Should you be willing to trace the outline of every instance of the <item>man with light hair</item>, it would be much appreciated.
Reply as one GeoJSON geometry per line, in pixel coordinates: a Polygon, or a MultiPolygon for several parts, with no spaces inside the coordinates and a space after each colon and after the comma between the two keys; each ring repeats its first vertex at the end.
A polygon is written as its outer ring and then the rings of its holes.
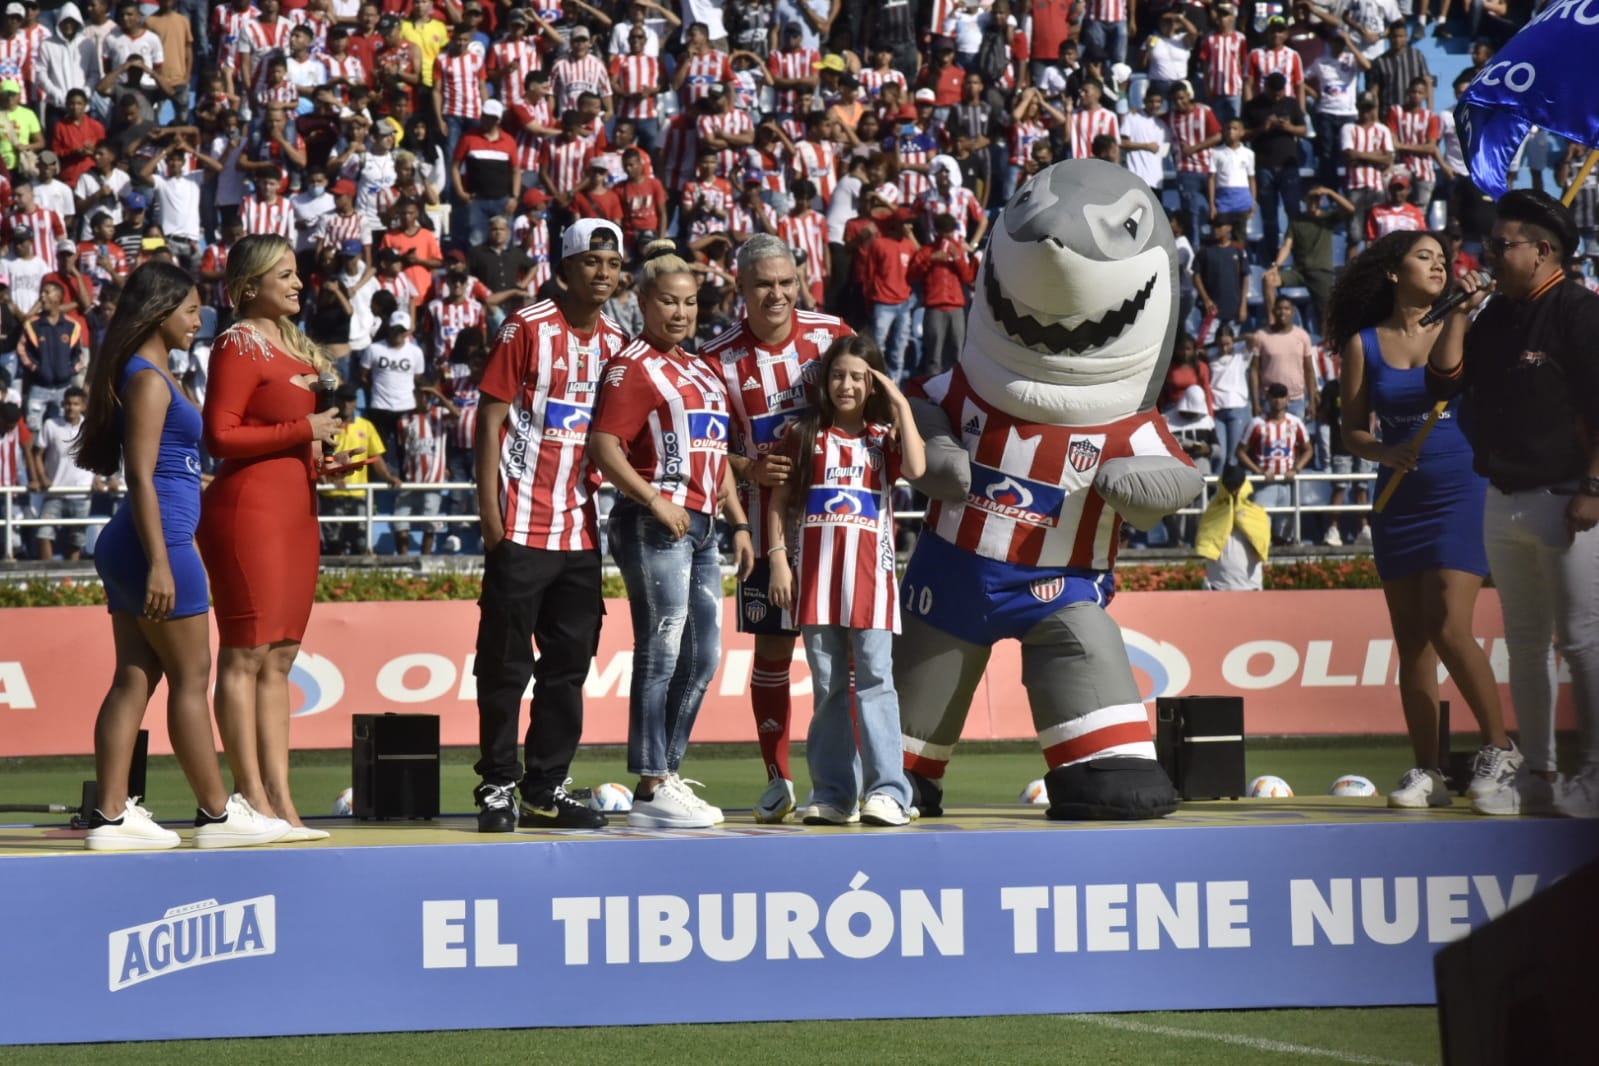
{"type": "Polygon", "coordinates": [[[812,390],[824,387],[818,376],[822,357],[835,340],[854,332],[835,316],[799,309],[801,278],[792,248],[776,236],[764,233],[754,235],[739,248],[736,270],[747,311],[742,321],[703,347],[704,358],[720,367],[730,397],[736,434],[730,460],[751,526],[757,561],[751,574],[738,584],[738,631],[755,635],[750,697],[769,785],[754,809],[757,822],[780,823],[796,806],[789,763],[790,675],[798,629],[788,612],[774,608],[768,599],[769,553],[798,543],[783,530],[765,528],[770,489],[788,479],[793,462],[780,451],[785,434],[813,403],[812,390]]]}

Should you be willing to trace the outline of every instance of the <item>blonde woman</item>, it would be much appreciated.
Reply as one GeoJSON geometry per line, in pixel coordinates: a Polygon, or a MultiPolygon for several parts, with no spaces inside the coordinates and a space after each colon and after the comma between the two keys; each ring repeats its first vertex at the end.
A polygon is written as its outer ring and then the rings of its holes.
{"type": "Polygon", "coordinates": [[[328,834],[303,826],[289,792],[289,675],[308,621],[319,567],[320,543],[314,487],[318,475],[348,471],[348,455],[322,455],[323,443],[334,441],[341,425],[337,406],[317,411],[318,375],[332,372],[327,356],[291,321],[299,313],[301,287],[293,244],[275,235],[250,235],[238,242],[229,255],[224,284],[238,318],[213,346],[204,414],[204,436],[208,451],[223,463],[204,495],[197,539],[211,582],[220,640],[214,710],[236,788],[257,811],[287,820],[295,828],[284,841],[321,839],[328,834]]]}

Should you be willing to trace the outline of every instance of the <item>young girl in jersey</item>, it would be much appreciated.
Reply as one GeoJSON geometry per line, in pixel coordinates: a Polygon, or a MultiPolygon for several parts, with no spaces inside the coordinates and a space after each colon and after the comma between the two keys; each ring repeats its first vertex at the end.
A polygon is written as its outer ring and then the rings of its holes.
{"type": "Polygon", "coordinates": [[[902,475],[912,480],[925,472],[925,449],[905,397],[888,377],[882,353],[869,337],[853,336],[838,339],[822,359],[818,403],[796,425],[787,438],[795,461],[790,481],[773,489],[766,520],[771,531],[789,529],[798,542],[798,580],[790,566],[785,538],[775,534],[768,552],[771,564],[770,598],[774,606],[792,610],[801,630],[817,696],[807,744],[813,796],[800,815],[806,824],[837,825],[863,821],[873,825],[902,826],[910,820],[911,791],[904,775],[898,701],[893,682],[890,642],[899,628],[892,508],[893,487],[902,475]],[[859,740],[864,805],[857,811],[856,730],[849,712],[852,664],[858,708],[859,740]]]}

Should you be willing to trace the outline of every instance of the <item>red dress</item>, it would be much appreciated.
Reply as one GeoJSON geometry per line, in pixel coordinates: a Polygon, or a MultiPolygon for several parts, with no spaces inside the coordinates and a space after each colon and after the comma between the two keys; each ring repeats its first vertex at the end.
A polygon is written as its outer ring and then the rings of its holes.
{"type": "Polygon", "coordinates": [[[251,647],[302,639],[310,614],[319,568],[320,544],[312,460],[312,429],[307,417],[315,411],[315,392],[292,379],[315,370],[275,346],[250,327],[234,326],[217,341],[210,357],[204,415],[205,442],[209,453],[223,462],[215,479],[204,493],[197,541],[210,579],[222,647],[251,647]]]}

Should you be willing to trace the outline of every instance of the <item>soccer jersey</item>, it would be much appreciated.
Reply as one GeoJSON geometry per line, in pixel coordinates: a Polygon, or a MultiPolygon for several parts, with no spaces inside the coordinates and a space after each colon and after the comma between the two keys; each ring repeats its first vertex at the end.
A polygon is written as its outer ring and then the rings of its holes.
{"type": "MultiPolygon", "coordinates": [[[[1395,143],[1414,144],[1438,143],[1441,131],[1438,115],[1423,106],[1412,111],[1396,106],[1388,110],[1387,123],[1395,143]]],[[[1436,164],[1433,157],[1419,153],[1404,152],[1397,154],[1396,163],[1408,169],[1415,181],[1430,182],[1436,180],[1436,164]]]]}
{"type": "Polygon", "coordinates": [[[469,51],[459,55],[441,54],[434,62],[434,83],[442,86],[442,114],[476,121],[481,116],[483,100],[482,80],[485,63],[482,57],[469,51]]]}
{"type": "MultiPolygon", "coordinates": [[[[733,430],[733,447],[743,456],[754,460],[779,448],[793,423],[811,407],[813,390],[817,388],[821,357],[836,339],[854,334],[838,317],[796,309],[786,342],[773,346],[761,345],[746,320],[705,345],[702,354],[712,365],[718,367],[729,396],[733,430]]],[[[772,540],[764,522],[771,489],[748,481],[739,486],[757,557],[763,557],[772,540]]]]}
{"type": "Polygon", "coordinates": [[[449,438],[448,415],[442,407],[431,406],[424,412],[414,412],[401,416],[397,423],[398,434],[402,442],[403,466],[403,479],[406,483],[437,484],[447,480],[447,453],[449,438]]]}
{"type": "Polygon", "coordinates": [[[436,362],[443,363],[447,362],[457,338],[463,330],[485,324],[483,305],[478,299],[467,298],[459,301],[434,300],[426,307],[433,341],[433,356],[436,362]]]}
{"type": "Polygon", "coordinates": [[[647,55],[629,55],[618,55],[611,60],[610,77],[617,96],[617,113],[619,118],[634,119],[655,119],[658,115],[658,91],[660,80],[660,67],[658,58],[647,55]]]}
{"type": "Polygon", "coordinates": [[[687,511],[715,514],[726,468],[730,431],[730,418],[727,391],[715,370],[705,360],[676,349],[662,352],[641,336],[625,348],[607,367],[594,412],[593,430],[612,434],[622,441],[630,466],[659,493],[687,511]]]}
{"type": "Polygon", "coordinates": [[[597,547],[597,519],[593,497],[602,477],[587,459],[588,432],[604,363],[618,354],[626,340],[618,327],[603,315],[592,333],[583,334],[569,327],[558,304],[547,299],[523,308],[508,317],[497,336],[481,386],[482,395],[511,405],[499,436],[499,500],[507,537],[518,544],[548,550],[577,550],[597,547]]]}
{"type": "Polygon", "coordinates": [[[857,437],[832,428],[818,430],[810,456],[795,456],[796,461],[811,463],[811,482],[801,506],[797,599],[794,615],[797,625],[838,625],[852,628],[900,631],[900,618],[896,583],[892,494],[899,475],[899,455],[889,425],[871,424],[857,437]]]}
{"type": "Polygon", "coordinates": [[[1091,110],[1078,110],[1070,116],[1070,141],[1073,158],[1080,159],[1092,158],[1092,145],[1095,139],[1102,135],[1108,135],[1120,142],[1119,120],[1115,112],[1105,107],[1098,107],[1091,110]]]}
{"type": "MultiPolygon", "coordinates": [[[[821,55],[813,49],[803,48],[792,51],[778,51],[771,54],[767,61],[772,79],[795,80],[811,79],[815,76],[814,69],[821,63],[821,55]]],[[[802,99],[808,91],[800,88],[781,88],[776,91],[776,112],[795,114],[801,113],[802,99]]]]}
{"type": "Polygon", "coordinates": [[[830,201],[838,180],[836,165],[836,147],[831,141],[802,141],[796,145],[793,163],[797,177],[807,178],[815,184],[818,196],[824,203],[830,201]]]}
{"type": "Polygon", "coordinates": [[[687,66],[687,73],[682,84],[684,110],[708,95],[712,85],[725,83],[732,78],[732,69],[729,55],[716,49],[697,56],[685,56],[680,62],[687,66]]]}
{"type": "Polygon", "coordinates": [[[252,195],[244,198],[240,206],[240,215],[246,234],[255,235],[275,234],[292,241],[294,235],[292,207],[288,200],[280,197],[272,203],[268,203],[252,195]]]}
{"type": "Polygon", "coordinates": [[[556,61],[551,72],[551,86],[558,107],[562,110],[577,108],[579,96],[584,92],[591,92],[603,97],[612,95],[612,89],[604,62],[598,56],[591,54],[580,59],[569,57],[556,61]]]}
{"type": "MultiPolygon", "coordinates": [[[[1167,113],[1166,120],[1173,142],[1189,149],[1222,132],[1219,123],[1212,109],[1205,105],[1196,103],[1187,113],[1174,109],[1167,113]]],[[[1212,149],[1208,148],[1187,154],[1176,161],[1176,169],[1181,172],[1210,173],[1213,163],[1212,149]]]]}
{"type": "MultiPolygon", "coordinates": [[[[1364,153],[1390,153],[1394,151],[1394,141],[1391,130],[1383,124],[1374,122],[1369,126],[1358,123],[1344,125],[1341,134],[1341,147],[1346,151],[1356,151],[1364,153]]],[[[1347,190],[1352,191],[1363,189],[1382,189],[1385,182],[1385,173],[1383,169],[1369,163],[1358,163],[1347,166],[1345,184],[1347,190]]]]}
{"type": "Polygon", "coordinates": [[[1299,53],[1286,46],[1275,49],[1258,48],[1249,53],[1247,62],[1248,74],[1254,91],[1257,95],[1265,93],[1265,81],[1273,73],[1282,73],[1286,81],[1286,91],[1289,96],[1295,96],[1304,79],[1303,64],[1299,53]]]}
{"type": "Polygon", "coordinates": [[[1114,565],[1122,520],[1096,489],[1094,479],[1104,461],[1131,456],[1173,456],[1188,461],[1160,416],[1151,410],[1105,426],[1077,427],[1044,425],[1011,416],[980,399],[959,367],[924,384],[925,395],[943,408],[971,460],[971,486],[963,502],[932,501],[927,512],[926,527],[942,539],[980,557],[1023,565],[1105,570],[1114,565]]]}
{"type": "Polygon", "coordinates": [[[1242,33],[1235,31],[1231,33],[1216,32],[1206,36],[1200,45],[1200,58],[1204,66],[1206,91],[1214,98],[1218,96],[1227,97],[1240,95],[1242,90],[1243,65],[1247,40],[1242,33]]]}
{"type": "Polygon", "coordinates": [[[1305,424],[1293,414],[1286,412],[1280,421],[1259,417],[1253,419],[1245,433],[1245,443],[1250,455],[1267,475],[1282,476],[1294,469],[1296,453],[1302,445],[1308,445],[1309,437],[1305,424]]]}

